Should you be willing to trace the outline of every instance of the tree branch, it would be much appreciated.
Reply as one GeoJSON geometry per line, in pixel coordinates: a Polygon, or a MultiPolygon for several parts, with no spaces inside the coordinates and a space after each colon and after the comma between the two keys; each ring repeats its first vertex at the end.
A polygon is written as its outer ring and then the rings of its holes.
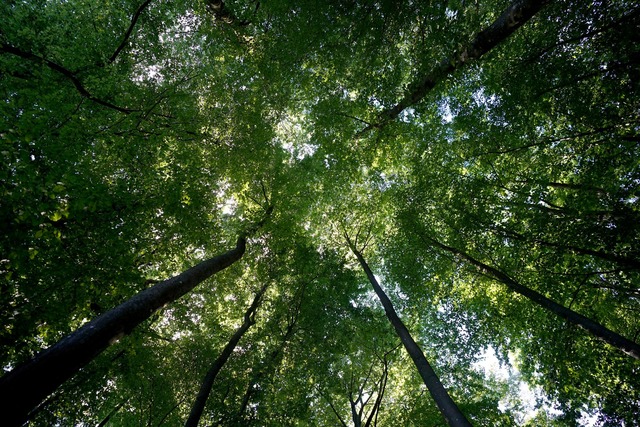
{"type": "Polygon", "coordinates": [[[50,69],[62,75],[72,83],[81,96],[90,100],[98,104],[125,114],[129,114],[138,110],[134,110],[118,106],[109,102],[93,96],[84,86],[81,81],[77,78],[75,74],[66,68],[52,61],[29,52],[24,51],[8,44],[0,42],[0,52],[14,55],[35,63],[39,63],[43,64],[50,69]]]}
{"type": "Polygon", "coordinates": [[[108,60],[107,63],[110,64],[114,62],[120,53],[126,46],[128,41],[139,18],[142,13],[148,6],[152,0],[147,0],[142,3],[134,13],[131,20],[130,24],[120,44],[108,60]]]}

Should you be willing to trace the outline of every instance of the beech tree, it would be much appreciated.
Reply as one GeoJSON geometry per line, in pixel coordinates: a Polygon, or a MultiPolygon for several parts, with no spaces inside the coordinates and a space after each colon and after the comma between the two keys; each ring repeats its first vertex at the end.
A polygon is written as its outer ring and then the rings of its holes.
{"type": "Polygon", "coordinates": [[[0,343],[2,420],[10,425],[184,425],[213,360],[222,355],[196,417],[202,425],[556,425],[640,425],[638,346],[640,334],[640,114],[640,9],[629,1],[460,1],[212,1],[120,0],[107,2],[34,0],[0,4],[0,343]],[[213,267],[147,306],[137,304],[190,272],[213,263],[213,267]]]}
{"type": "Polygon", "coordinates": [[[420,347],[415,341],[395,310],[392,303],[378,282],[363,256],[360,249],[357,248],[358,242],[357,237],[353,242],[346,233],[345,238],[351,250],[358,260],[381,303],[389,320],[403,344],[407,352],[411,357],[426,386],[444,417],[449,425],[454,426],[467,426],[471,425],[465,416],[451,398],[430,364],[425,357],[420,347]]]}
{"type": "Polygon", "coordinates": [[[243,336],[252,325],[255,324],[255,314],[263,294],[266,290],[266,284],[257,293],[252,303],[245,313],[243,319],[243,323],[234,333],[227,344],[219,355],[212,364],[201,384],[200,389],[192,407],[188,418],[184,426],[197,426],[199,422],[214,382],[218,374],[225,364],[243,336]]]}
{"type": "Polygon", "coordinates": [[[245,251],[246,241],[244,237],[240,237],[235,248],[222,255],[203,262],[183,273],[139,293],[122,304],[95,319],[24,364],[17,367],[0,379],[0,398],[11,408],[5,420],[10,424],[21,424],[27,420],[28,413],[61,384],[83,367],[108,346],[114,343],[151,315],[162,306],[185,294],[202,281],[238,260],[245,251]]]}

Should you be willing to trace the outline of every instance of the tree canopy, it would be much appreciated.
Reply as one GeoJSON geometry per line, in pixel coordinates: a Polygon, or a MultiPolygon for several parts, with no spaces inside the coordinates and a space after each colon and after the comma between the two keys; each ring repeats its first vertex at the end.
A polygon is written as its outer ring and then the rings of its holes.
{"type": "MultiPolygon", "coordinates": [[[[474,426],[640,425],[640,21],[640,6],[632,1],[419,1],[363,0],[329,1],[7,0],[0,5],[0,355],[5,380],[78,330],[92,330],[94,323],[192,270],[233,252],[234,258],[151,308],[113,337],[28,410],[29,425],[180,425],[186,423],[205,377],[212,378],[194,425],[319,426],[454,425],[435,397],[392,316],[403,324],[463,417],[474,426]],[[501,369],[486,368],[493,356],[501,369]]],[[[12,389],[0,391],[8,413],[12,389]]]]}

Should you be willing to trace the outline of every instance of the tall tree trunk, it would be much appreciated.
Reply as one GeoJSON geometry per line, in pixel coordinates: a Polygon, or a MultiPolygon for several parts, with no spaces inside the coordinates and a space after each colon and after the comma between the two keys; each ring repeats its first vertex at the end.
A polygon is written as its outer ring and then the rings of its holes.
{"type": "Polygon", "coordinates": [[[279,343],[264,361],[260,363],[260,366],[252,376],[245,391],[239,410],[233,415],[232,415],[227,423],[234,425],[249,424],[248,420],[243,417],[256,390],[255,386],[260,383],[267,373],[273,373],[281,363],[284,355],[284,351],[295,332],[302,305],[305,300],[305,291],[308,283],[303,283],[296,293],[295,299],[291,302],[286,329],[279,343]]]}
{"type": "Polygon", "coordinates": [[[345,235],[348,245],[360,263],[383,306],[386,314],[389,320],[403,344],[406,350],[414,362],[425,384],[439,409],[450,427],[470,427],[471,424],[452,399],[442,384],[437,375],[427,360],[418,344],[414,340],[406,327],[397,314],[390,300],[378,283],[374,275],[362,255],[346,234],[345,235]]]}
{"type": "Polygon", "coordinates": [[[255,313],[262,297],[267,288],[267,283],[257,293],[252,303],[245,313],[242,325],[236,330],[218,358],[214,361],[201,384],[199,392],[193,405],[189,416],[184,427],[197,427],[214,382],[218,374],[227,361],[242,337],[255,322],[255,313]]]}
{"type": "Polygon", "coordinates": [[[455,71],[471,61],[478,59],[503,41],[535,15],[541,8],[551,1],[549,0],[514,0],[492,24],[477,34],[471,42],[450,56],[441,60],[431,72],[412,84],[399,103],[381,112],[378,119],[378,123],[368,126],[363,132],[382,127],[390,121],[395,119],[402,111],[420,101],[440,82],[455,71]]]}
{"type": "Polygon", "coordinates": [[[445,245],[430,237],[422,236],[434,245],[446,251],[455,255],[473,265],[486,274],[505,285],[513,291],[528,298],[529,300],[554,313],[568,321],[586,330],[601,340],[604,341],[630,356],[636,359],[640,359],[640,345],[612,331],[595,321],[555,302],[541,294],[521,284],[501,271],[482,262],[475,259],[466,253],[455,248],[445,245]]]}
{"type": "Polygon", "coordinates": [[[159,308],[181,297],[207,278],[231,265],[243,256],[246,246],[245,237],[239,237],[234,249],[199,264],[176,276],[140,292],[115,308],[103,314],[40,353],[29,361],[17,367],[0,379],[0,400],[7,409],[1,414],[4,426],[19,426],[27,421],[29,413],[51,393],[108,347],[130,332],[159,308]]]}

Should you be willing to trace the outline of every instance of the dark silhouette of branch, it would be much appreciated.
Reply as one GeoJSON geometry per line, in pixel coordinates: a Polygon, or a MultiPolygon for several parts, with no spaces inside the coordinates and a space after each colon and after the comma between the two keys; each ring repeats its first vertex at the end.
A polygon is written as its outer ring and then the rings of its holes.
{"type": "Polygon", "coordinates": [[[92,95],[84,86],[78,77],[70,70],[52,61],[40,56],[27,52],[8,44],[0,42],[0,53],[6,53],[14,55],[35,63],[43,64],[50,69],[60,74],[72,83],[81,96],[90,100],[98,104],[125,114],[129,114],[138,110],[135,110],[121,107],[92,95]]]}
{"type": "Polygon", "coordinates": [[[125,405],[129,399],[130,398],[127,398],[123,400],[115,407],[112,410],[97,426],[98,427],[104,427],[111,419],[120,409],[121,407],[125,405]]]}
{"type": "Polygon", "coordinates": [[[477,268],[479,272],[488,277],[505,285],[511,290],[527,298],[532,302],[587,331],[597,338],[607,343],[635,359],[640,359],[640,345],[609,329],[592,319],[578,313],[548,298],[542,294],[520,283],[502,271],[478,260],[461,250],[444,244],[431,237],[421,234],[421,238],[425,243],[430,244],[454,255],[458,258],[477,268]]]}
{"type": "Polygon", "coordinates": [[[142,13],[148,6],[152,0],[147,0],[142,3],[134,13],[131,20],[130,24],[120,44],[108,60],[107,63],[110,64],[114,62],[120,53],[126,46],[136,24],[139,18],[142,13]]]}
{"type": "MultiPolygon", "coordinates": [[[[251,20],[244,19],[242,20],[238,20],[237,17],[230,12],[226,6],[225,2],[222,0],[208,0],[206,3],[208,9],[212,13],[216,20],[221,21],[227,24],[233,25],[234,24],[238,26],[243,27],[247,26],[251,24],[251,20]]],[[[256,4],[253,14],[254,16],[258,11],[260,7],[260,3],[259,0],[256,4]]]]}
{"type": "Polygon", "coordinates": [[[331,409],[334,414],[338,419],[343,427],[348,427],[348,426],[339,413],[336,409],[332,402],[324,393],[320,392],[321,395],[329,405],[331,409]]]}

